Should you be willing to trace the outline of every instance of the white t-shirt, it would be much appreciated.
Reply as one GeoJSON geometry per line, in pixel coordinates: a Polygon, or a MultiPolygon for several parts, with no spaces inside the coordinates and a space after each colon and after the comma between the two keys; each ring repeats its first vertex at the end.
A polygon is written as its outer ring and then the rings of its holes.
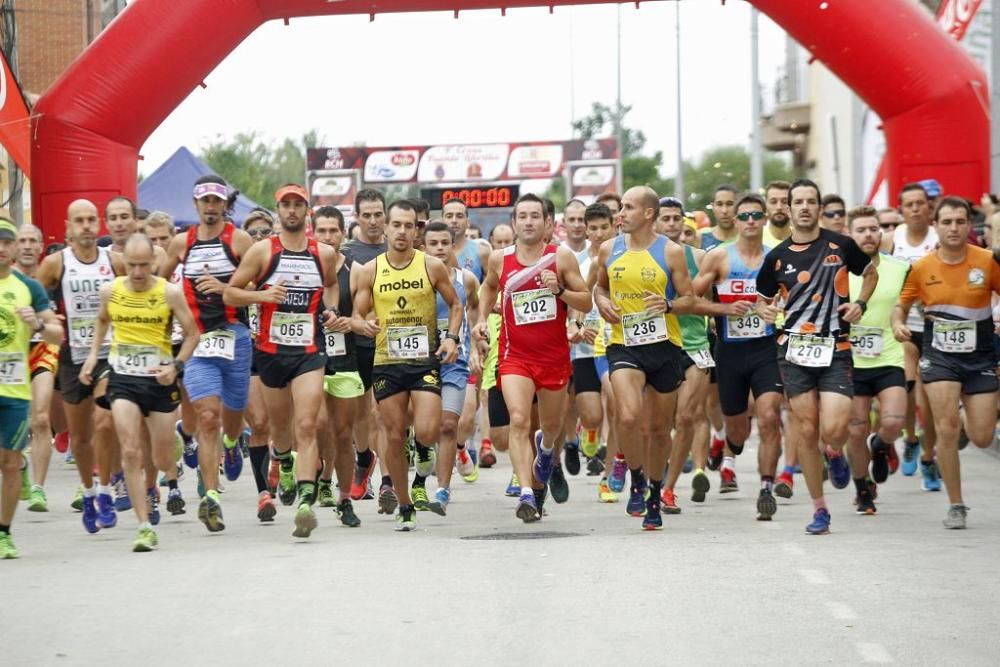
{"type": "MultiPolygon", "coordinates": [[[[907,238],[907,228],[905,224],[897,227],[893,234],[893,256],[907,261],[911,264],[927,255],[937,247],[939,240],[938,234],[933,226],[929,226],[923,241],[915,245],[911,245],[907,238]]],[[[907,327],[913,332],[924,332],[924,313],[922,305],[919,301],[914,303],[910,310],[907,320],[907,327]]]]}

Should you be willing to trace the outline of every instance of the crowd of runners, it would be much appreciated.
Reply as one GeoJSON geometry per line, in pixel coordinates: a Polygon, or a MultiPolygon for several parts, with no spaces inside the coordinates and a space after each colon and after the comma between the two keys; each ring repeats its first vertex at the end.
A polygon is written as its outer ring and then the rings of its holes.
{"type": "MultiPolygon", "coordinates": [[[[168,214],[140,212],[126,197],[115,197],[101,210],[88,200],[73,201],[66,212],[65,242],[44,247],[40,229],[0,220],[0,559],[19,556],[10,531],[19,499],[30,512],[71,511],[49,506],[46,478],[54,450],[76,465],[80,483],[71,505],[88,533],[115,528],[122,513],[135,513],[134,552],[157,548],[156,524],[191,510],[179,484],[188,469],[197,477],[197,517],[211,533],[225,530],[221,492],[249,467],[257,492],[256,518],[271,523],[287,505],[295,538],[308,538],[319,524],[319,507],[350,528],[363,524],[354,504],[368,499],[402,531],[414,530],[420,511],[447,517],[456,476],[472,484],[506,452],[513,468],[506,490],[518,520],[536,523],[570,498],[569,476],[599,476],[598,495],[578,502],[618,503],[643,530],[660,530],[664,515],[739,489],[734,463],[755,430],[758,475],[750,520],[768,521],[803,482],[813,508],[808,534],[828,534],[833,506],[871,516],[890,475],[917,476],[924,491],[947,493],[944,527],[965,528],[968,509],[962,494],[959,449],[993,444],[998,404],[996,310],[1000,269],[995,253],[972,242],[974,210],[967,201],[915,183],[903,186],[897,208],[850,207],[809,180],[769,183],[761,196],[721,184],[712,197],[713,226],[701,228],[681,202],[642,186],[586,204],[572,199],[562,211],[563,242],[554,241],[557,213],[549,200],[527,193],[516,200],[510,220],[480,239],[461,200],[450,199],[434,219],[423,200],[387,201],[377,189],[358,191],[351,235],[339,208],[311,208],[305,188],[291,183],[275,192],[275,213],[257,208],[238,228],[230,218],[234,195],[223,179],[206,175],[192,187],[199,223],[179,232],[168,214]],[[854,493],[828,503],[825,484],[854,493]],[[690,474],[691,497],[679,498],[676,484],[690,474]]],[[[253,507],[228,507],[227,513],[252,513],[253,507]]]]}

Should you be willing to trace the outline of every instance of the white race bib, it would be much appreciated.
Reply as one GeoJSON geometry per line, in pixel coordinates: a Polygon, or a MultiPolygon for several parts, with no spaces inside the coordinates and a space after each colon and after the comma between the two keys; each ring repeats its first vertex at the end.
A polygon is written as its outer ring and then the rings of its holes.
{"type": "Polygon", "coordinates": [[[726,339],[743,339],[760,338],[767,335],[766,328],[766,324],[760,315],[756,311],[752,310],[741,316],[727,316],[726,321],[726,339]]]}
{"type": "Polygon", "coordinates": [[[852,325],[851,330],[851,340],[853,353],[859,357],[868,358],[877,358],[883,352],[883,329],[880,327],[873,327],[852,325]]]}
{"type": "Polygon", "coordinates": [[[699,369],[707,369],[714,368],[716,365],[714,360],[708,348],[699,350],[687,351],[687,354],[699,369]]]}
{"type": "Polygon", "coordinates": [[[832,337],[795,334],[789,334],[788,344],[786,354],[786,360],[797,365],[807,367],[827,367],[831,365],[836,340],[832,337]]]}
{"type": "Polygon", "coordinates": [[[412,327],[389,327],[387,333],[388,354],[390,358],[401,359],[426,358],[430,356],[427,326],[414,326],[412,327]]]}
{"type": "Polygon", "coordinates": [[[227,360],[233,360],[235,355],[235,333],[230,330],[215,330],[201,335],[199,342],[193,356],[197,357],[212,358],[219,358],[227,360]]]}
{"type": "Polygon", "coordinates": [[[0,353],[0,385],[21,385],[26,384],[27,378],[27,357],[26,353],[12,352],[0,353]]]}
{"type": "Polygon", "coordinates": [[[153,375],[161,368],[161,360],[160,351],[156,346],[116,344],[113,348],[109,361],[112,368],[116,373],[122,375],[146,377],[153,375]]]}
{"type": "Polygon", "coordinates": [[[87,348],[88,352],[92,343],[96,328],[96,316],[88,317],[73,317],[69,324],[69,342],[71,347],[87,348]]]}
{"type": "Polygon", "coordinates": [[[313,344],[315,339],[315,329],[314,316],[309,313],[293,313],[273,312],[268,335],[273,343],[286,346],[303,347],[313,344]]]}
{"type": "Polygon", "coordinates": [[[339,332],[327,331],[325,340],[326,342],[326,353],[328,357],[344,356],[347,354],[345,333],[339,332]]]}
{"type": "Polygon", "coordinates": [[[556,296],[547,288],[540,289],[516,292],[512,295],[513,307],[516,325],[521,325],[553,320],[557,317],[556,296]]]}
{"type": "Polygon", "coordinates": [[[634,346],[650,344],[668,340],[668,335],[664,313],[653,313],[643,312],[623,315],[622,324],[625,346],[634,346]]]}
{"type": "Polygon", "coordinates": [[[967,353],[976,351],[977,338],[976,321],[956,321],[936,319],[933,323],[932,347],[943,352],[967,353]]]}
{"type": "Polygon", "coordinates": [[[259,323],[259,307],[257,304],[253,304],[247,307],[248,327],[252,336],[256,337],[260,334],[259,323]]]}

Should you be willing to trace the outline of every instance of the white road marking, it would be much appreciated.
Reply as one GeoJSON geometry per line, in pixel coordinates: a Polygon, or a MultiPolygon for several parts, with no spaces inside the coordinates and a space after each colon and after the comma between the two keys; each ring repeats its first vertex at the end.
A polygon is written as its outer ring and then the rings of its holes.
{"type": "Polygon", "coordinates": [[[830,601],[825,601],[824,604],[829,612],[835,619],[842,620],[850,620],[858,618],[857,613],[848,605],[842,602],[830,601]]]}
{"type": "Polygon", "coordinates": [[[826,574],[820,570],[812,569],[800,569],[798,572],[807,583],[815,585],[829,585],[830,581],[826,574]]]}
{"type": "Polygon", "coordinates": [[[866,642],[858,642],[855,646],[864,663],[885,664],[889,664],[894,662],[893,658],[885,647],[878,643],[866,642]]]}

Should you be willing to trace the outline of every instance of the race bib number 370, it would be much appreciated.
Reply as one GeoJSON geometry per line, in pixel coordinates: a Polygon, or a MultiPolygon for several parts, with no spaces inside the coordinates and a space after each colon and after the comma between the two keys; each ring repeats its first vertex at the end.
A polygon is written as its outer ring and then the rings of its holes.
{"type": "Polygon", "coordinates": [[[228,360],[233,360],[235,356],[235,332],[227,330],[215,330],[201,335],[199,343],[194,354],[195,357],[215,358],[220,358],[228,360]]]}

